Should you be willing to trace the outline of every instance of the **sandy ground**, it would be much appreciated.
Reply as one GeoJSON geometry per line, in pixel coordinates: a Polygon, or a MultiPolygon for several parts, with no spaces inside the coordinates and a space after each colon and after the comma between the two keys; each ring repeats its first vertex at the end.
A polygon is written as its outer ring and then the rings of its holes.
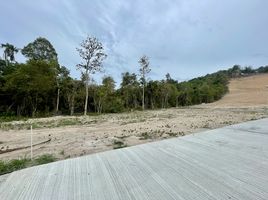
{"type": "Polygon", "coordinates": [[[34,146],[33,152],[35,157],[47,153],[52,154],[60,159],[79,156],[108,150],[116,148],[120,146],[130,146],[153,141],[161,140],[167,138],[180,136],[205,130],[217,128],[237,123],[268,117],[268,87],[268,75],[260,75],[258,76],[236,79],[230,82],[230,92],[221,100],[212,104],[203,105],[186,108],[176,108],[161,110],[115,114],[109,114],[97,116],[79,117],[55,117],[13,122],[3,125],[8,125],[0,131],[0,160],[6,160],[30,156],[30,149],[26,146],[30,146],[30,133],[29,126],[33,123],[33,143],[37,144],[51,139],[47,143],[34,146]],[[27,148],[6,153],[4,151],[21,147],[27,147],[27,148]]]}
{"type": "Polygon", "coordinates": [[[209,106],[226,107],[231,107],[252,106],[264,106],[268,105],[268,74],[260,74],[262,75],[249,76],[251,77],[238,78],[231,81],[229,85],[229,93],[222,98],[221,100],[214,103],[209,106]]]}
{"type": "MultiPolygon", "coordinates": [[[[172,109],[153,111],[126,113],[122,114],[104,115],[96,117],[80,117],[76,118],[62,117],[32,120],[32,122],[37,123],[41,120],[47,120],[46,124],[52,123],[51,120],[55,121],[65,119],[72,120],[70,119],[80,120],[85,122],[90,121],[94,118],[94,123],[82,125],[78,125],[50,128],[43,128],[33,129],[33,138],[34,144],[42,142],[51,139],[48,143],[35,146],[33,151],[35,156],[41,155],[47,153],[51,153],[60,159],[79,156],[109,150],[115,148],[118,144],[118,140],[123,145],[131,146],[147,142],[154,141],[196,132],[203,130],[212,129],[236,123],[268,117],[268,108],[205,108],[201,107],[193,107],[181,109],[172,109]]],[[[30,130],[25,129],[21,130],[16,130],[0,131],[0,149],[3,150],[27,146],[30,144],[30,130]]],[[[30,156],[30,148],[0,154],[0,159],[9,159],[30,156]]]]}

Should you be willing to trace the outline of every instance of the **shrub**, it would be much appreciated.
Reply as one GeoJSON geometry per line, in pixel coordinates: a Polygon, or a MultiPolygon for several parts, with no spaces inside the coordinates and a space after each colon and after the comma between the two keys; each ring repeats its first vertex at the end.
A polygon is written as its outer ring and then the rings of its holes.
{"type": "Polygon", "coordinates": [[[45,164],[48,163],[53,162],[57,159],[51,154],[45,154],[41,156],[40,156],[33,161],[35,161],[37,165],[45,164]]]}

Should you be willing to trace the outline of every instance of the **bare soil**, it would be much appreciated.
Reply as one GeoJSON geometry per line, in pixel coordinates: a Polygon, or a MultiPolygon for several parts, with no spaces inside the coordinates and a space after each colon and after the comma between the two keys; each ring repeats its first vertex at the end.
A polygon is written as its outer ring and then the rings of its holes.
{"type": "Polygon", "coordinates": [[[213,129],[242,122],[268,117],[268,87],[268,75],[259,75],[250,77],[232,80],[230,83],[230,92],[221,100],[211,104],[207,104],[185,108],[176,108],[148,111],[143,112],[139,111],[135,112],[118,114],[107,114],[98,116],[76,117],[65,116],[36,119],[32,119],[25,121],[17,121],[1,124],[0,135],[0,160],[7,160],[30,156],[30,132],[29,127],[33,124],[33,128],[34,157],[47,153],[52,154],[58,158],[63,159],[80,156],[127,146],[131,146],[143,143],[150,142],[197,132],[204,130],[213,129]]]}
{"type": "Polygon", "coordinates": [[[247,77],[239,78],[231,80],[229,86],[229,93],[222,98],[222,99],[210,105],[210,106],[225,107],[231,107],[252,106],[267,106],[268,104],[268,74],[259,74],[261,75],[256,75],[247,77]]]}

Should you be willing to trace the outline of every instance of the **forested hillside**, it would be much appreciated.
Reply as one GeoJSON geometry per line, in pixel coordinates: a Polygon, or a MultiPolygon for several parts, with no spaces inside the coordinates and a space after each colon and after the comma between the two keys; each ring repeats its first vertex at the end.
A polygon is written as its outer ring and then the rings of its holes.
{"type": "Polygon", "coordinates": [[[81,47],[78,51],[81,57],[82,63],[77,65],[77,69],[81,71],[81,80],[77,80],[71,77],[67,67],[61,66],[58,61],[56,51],[50,42],[44,38],[38,38],[20,50],[27,60],[25,63],[19,63],[15,61],[15,56],[19,49],[10,44],[2,44],[4,54],[0,61],[0,116],[29,116],[33,117],[44,116],[49,116],[57,114],[80,114],[86,111],[100,113],[112,113],[144,108],[148,109],[165,108],[179,106],[185,106],[204,103],[209,103],[220,99],[228,90],[228,82],[230,78],[235,77],[246,76],[252,74],[268,72],[268,66],[262,66],[257,69],[236,65],[229,69],[220,71],[180,83],[172,78],[168,72],[163,80],[150,80],[150,68],[149,57],[143,56],[137,63],[137,73],[131,73],[127,72],[123,73],[120,87],[116,88],[114,78],[109,76],[104,76],[102,84],[98,85],[93,80],[95,71],[100,71],[102,67],[102,60],[109,55],[105,55],[104,50],[100,42],[95,38],[88,38],[81,43],[81,47]]]}

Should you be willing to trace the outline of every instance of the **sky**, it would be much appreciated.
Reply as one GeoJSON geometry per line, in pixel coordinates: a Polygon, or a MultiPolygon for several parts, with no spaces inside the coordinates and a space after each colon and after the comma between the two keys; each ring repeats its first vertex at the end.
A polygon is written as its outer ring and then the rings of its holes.
{"type": "MultiPolygon", "coordinates": [[[[80,73],[75,67],[81,60],[76,49],[84,38],[88,35],[97,37],[104,45],[105,51],[108,56],[104,63],[104,73],[93,75],[97,82],[105,75],[112,75],[118,84],[121,80],[121,74],[125,72],[138,73],[139,66],[138,61],[142,55],[147,55],[150,59],[151,72],[148,77],[153,80],[165,79],[165,74],[170,73],[172,78],[179,81],[186,80],[222,69],[226,69],[236,64],[243,66],[249,66],[258,67],[262,65],[268,65],[268,0],[262,0],[134,0],[13,0],[7,1],[0,0],[1,7],[0,20],[0,43],[10,43],[22,48],[39,37],[45,37],[50,41],[57,51],[60,64],[67,67],[74,78],[80,78],[80,73]]],[[[25,60],[22,55],[17,54],[16,59],[21,62],[25,60]]]]}

